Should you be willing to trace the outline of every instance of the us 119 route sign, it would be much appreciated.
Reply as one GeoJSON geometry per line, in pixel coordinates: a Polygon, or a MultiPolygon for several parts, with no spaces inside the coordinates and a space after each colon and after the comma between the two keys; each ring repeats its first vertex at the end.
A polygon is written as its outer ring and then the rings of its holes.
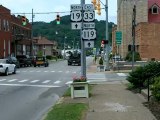
{"type": "Polygon", "coordinates": [[[82,32],[82,38],[85,40],[91,40],[96,39],[96,30],[94,29],[83,29],[82,32]]]}

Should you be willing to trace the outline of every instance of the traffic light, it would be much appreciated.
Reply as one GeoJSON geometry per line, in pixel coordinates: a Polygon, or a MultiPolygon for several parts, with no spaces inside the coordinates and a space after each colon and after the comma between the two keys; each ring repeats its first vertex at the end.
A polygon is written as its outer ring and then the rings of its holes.
{"type": "Polygon", "coordinates": [[[108,40],[102,40],[101,43],[101,47],[104,47],[105,44],[108,44],[108,40]]]}
{"type": "Polygon", "coordinates": [[[27,24],[26,17],[24,16],[22,16],[22,25],[26,26],[25,25],[27,24]]]}
{"type": "Polygon", "coordinates": [[[100,15],[101,15],[101,7],[100,0],[98,0],[97,7],[96,11],[97,9],[97,14],[100,15]]]}
{"type": "Polygon", "coordinates": [[[57,14],[56,19],[57,24],[60,24],[60,15],[58,15],[57,14]]]}
{"type": "Polygon", "coordinates": [[[96,0],[92,0],[93,6],[94,4],[95,10],[97,7],[97,1],[96,0]]]}

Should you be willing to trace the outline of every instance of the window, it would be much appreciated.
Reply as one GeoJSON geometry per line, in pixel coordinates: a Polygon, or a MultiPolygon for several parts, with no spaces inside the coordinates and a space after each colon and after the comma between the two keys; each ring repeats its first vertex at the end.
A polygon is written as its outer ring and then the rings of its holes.
{"type": "Polygon", "coordinates": [[[152,14],[158,14],[158,6],[156,5],[155,4],[152,8],[152,14]]]}
{"type": "Polygon", "coordinates": [[[7,27],[6,31],[9,31],[9,21],[6,21],[6,29],[7,27]]]}

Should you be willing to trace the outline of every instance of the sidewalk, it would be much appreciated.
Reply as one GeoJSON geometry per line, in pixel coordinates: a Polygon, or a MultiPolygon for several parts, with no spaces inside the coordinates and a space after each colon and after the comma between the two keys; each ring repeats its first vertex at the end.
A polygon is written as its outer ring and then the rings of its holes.
{"type": "MultiPolygon", "coordinates": [[[[86,115],[86,116],[85,120],[156,120],[156,119],[152,114],[143,104],[146,100],[142,95],[138,94],[137,94],[125,89],[127,88],[124,83],[120,82],[115,84],[110,83],[102,84],[98,84],[94,86],[92,92],[92,96],[88,99],[89,109],[86,115]]],[[[90,65],[88,72],[97,72],[96,67],[96,65],[92,65],[91,67],[90,65]]]]}

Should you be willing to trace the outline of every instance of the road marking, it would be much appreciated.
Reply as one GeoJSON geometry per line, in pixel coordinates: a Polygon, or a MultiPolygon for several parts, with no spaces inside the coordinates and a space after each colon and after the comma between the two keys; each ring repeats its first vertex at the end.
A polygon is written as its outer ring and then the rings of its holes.
{"type": "Polygon", "coordinates": [[[12,79],[7,82],[13,82],[17,80],[18,79],[12,79]]]}
{"type": "Polygon", "coordinates": [[[116,73],[120,76],[128,76],[126,74],[122,73],[116,73]]]}
{"type": "Polygon", "coordinates": [[[54,84],[58,84],[62,81],[57,80],[59,81],[55,81],[54,84]]]}
{"type": "Polygon", "coordinates": [[[41,80],[34,80],[29,83],[35,83],[41,80]]]}
{"type": "Polygon", "coordinates": [[[42,72],[40,71],[35,71],[38,72],[42,72]]]}
{"type": "Polygon", "coordinates": [[[77,72],[73,72],[71,73],[75,73],[77,72]]]}
{"type": "Polygon", "coordinates": [[[17,81],[22,83],[28,81],[28,79],[23,79],[25,80],[17,81]]]}
{"type": "Polygon", "coordinates": [[[56,71],[52,71],[50,72],[54,72],[56,71]]]}
{"type": "Polygon", "coordinates": [[[63,71],[59,71],[57,72],[61,72],[63,71]]]}
{"type": "Polygon", "coordinates": [[[5,81],[7,79],[0,79],[0,81],[5,81]]]}
{"type": "Polygon", "coordinates": [[[28,71],[31,72],[35,72],[33,71],[28,71]]]}
{"type": "Polygon", "coordinates": [[[45,84],[50,82],[52,80],[46,80],[41,83],[44,83],[45,84]]]}
{"type": "Polygon", "coordinates": [[[26,71],[21,71],[24,72],[28,72],[26,71]]]}
{"type": "Polygon", "coordinates": [[[64,83],[68,85],[69,84],[73,83],[73,81],[67,81],[69,82],[64,83]]]}
{"type": "Polygon", "coordinates": [[[20,86],[25,87],[23,86],[32,87],[41,87],[48,88],[57,87],[62,87],[60,86],[45,85],[36,85],[22,84],[0,84],[0,86],[20,86]]]}
{"type": "Polygon", "coordinates": [[[69,71],[66,71],[66,73],[69,73],[69,71]]]}
{"type": "Polygon", "coordinates": [[[50,72],[48,71],[43,71],[46,72],[50,72]]]}

